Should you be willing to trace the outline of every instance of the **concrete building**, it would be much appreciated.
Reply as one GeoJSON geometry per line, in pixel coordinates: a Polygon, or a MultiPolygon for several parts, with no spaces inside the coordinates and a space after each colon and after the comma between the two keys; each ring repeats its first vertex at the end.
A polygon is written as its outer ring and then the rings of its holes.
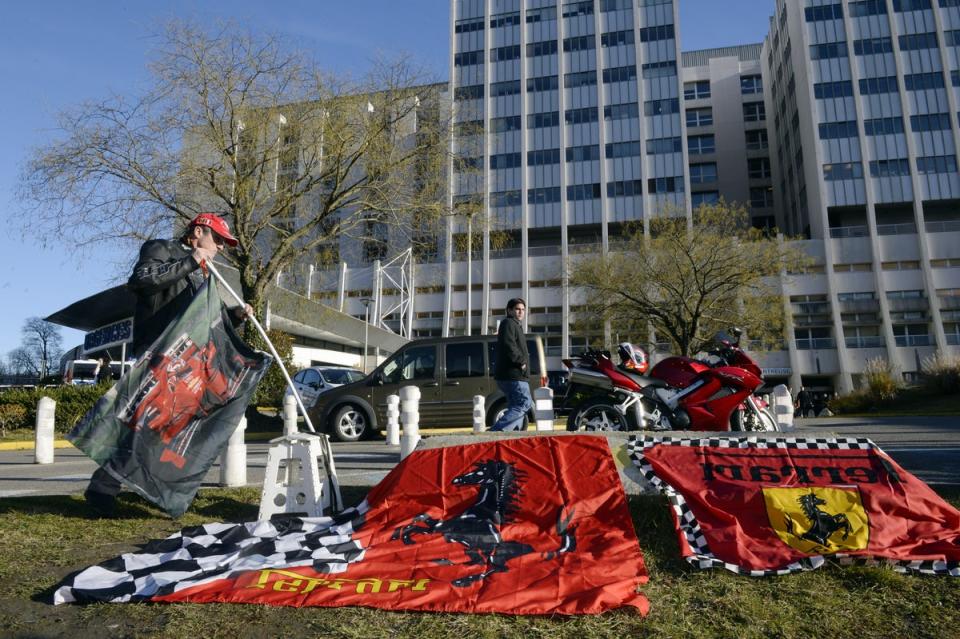
{"type": "MultiPolygon", "coordinates": [[[[770,0],[770,33],[763,43],[680,53],[677,5],[669,0],[452,0],[450,97],[459,126],[453,149],[466,159],[451,173],[451,204],[479,203],[484,214],[471,221],[455,218],[436,254],[418,256],[406,270],[413,293],[412,337],[493,332],[508,298],[522,295],[528,302],[527,329],[544,336],[552,366],[595,339],[616,340],[615,326],[577,333],[570,328],[580,300],[565,278],[562,266],[571,254],[614,250],[625,223],[645,223],[650,213],[670,206],[675,215],[690,215],[693,206],[719,198],[749,204],[754,223],[796,237],[816,262],[810,272],[786,277],[788,326],[783,350],[761,356],[769,380],[828,391],[849,392],[870,358],[889,358],[908,378],[916,375],[925,356],[960,347],[960,181],[956,157],[960,111],[960,7],[957,0],[770,0]]],[[[397,289],[385,285],[375,262],[364,262],[314,276],[313,290],[355,317],[366,317],[375,298],[377,323],[388,326],[397,289]]]]}

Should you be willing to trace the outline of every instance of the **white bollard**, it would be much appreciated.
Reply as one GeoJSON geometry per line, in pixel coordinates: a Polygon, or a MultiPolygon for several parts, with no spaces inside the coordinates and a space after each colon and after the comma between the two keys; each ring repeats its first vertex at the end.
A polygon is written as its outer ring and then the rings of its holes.
{"type": "Polygon", "coordinates": [[[247,449],[244,439],[247,422],[246,417],[242,416],[237,426],[228,441],[227,446],[221,455],[220,464],[220,485],[228,487],[235,487],[247,485],[247,449]]]}
{"type": "Polygon", "coordinates": [[[786,431],[793,430],[794,426],[794,410],[793,401],[789,390],[785,385],[781,384],[774,387],[773,392],[773,412],[778,425],[781,431],[786,431]]]}
{"type": "Polygon", "coordinates": [[[397,395],[389,395],[386,401],[387,405],[386,412],[387,421],[386,428],[386,444],[390,446],[400,446],[400,428],[399,424],[400,410],[400,397],[397,395]]]}
{"type": "Polygon", "coordinates": [[[473,433],[480,433],[486,431],[485,416],[485,397],[481,395],[477,395],[473,397],[473,410],[472,414],[473,428],[473,433]]]}
{"type": "Polygon", "coordinates": [[[553,391],[549,386],[546,386],[535,389],[534,396],[536,427],[536,431],[552,431],[554,419],[553,400],[553,391]]]}
{"type": "Polygon", "coordinates": [[[35,464],[49,464],[54,462],[54,430],[56,401],[48,397],[42,397],[38,403],[35,425],[35,464]]]}
{"type": "Polygon", "coordinates": [[[421,394],[420,389],[415,386],[406,386],[400,389],[401,409],[400,417],[403,427],[403,432],[400,443],[401,449],[401,460],[405,459],[416,447],[420,439],[419,430],[419,401],[421,394]]]}
{"type": "Polygon", "coordinates": [[[283,432],[285,436],[293,434],[298,432],[298,428],[297,424],[298,414],[296,399],[292,394],[284,396],[283,403],[283,422],[284,428],[283,432]]]}

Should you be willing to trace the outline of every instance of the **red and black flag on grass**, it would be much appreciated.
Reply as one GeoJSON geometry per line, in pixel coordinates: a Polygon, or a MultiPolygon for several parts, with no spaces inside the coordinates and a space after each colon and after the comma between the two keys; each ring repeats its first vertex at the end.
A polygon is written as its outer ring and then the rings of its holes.
{"type": "Polygon", "coordinates": [[[221,302],[217,287],[206,283],[197,293],[183,314],[171,323],[150,348],[80,421],[67,438],[121,482],[174,516],[179,516],[189,507],[204,476],[224,447],[243,414],[258,383],[272,361],[269,356],[246,345],[235,331],[221,302]]]}
{"type": "Polygon", "coordinates": [[[701,568],[722,567],[741,574],[763,576],[815,569],[824,563],[826,557],[835,557],[842,563],[885,563],[902,572],[960,576],[960,513],[923,482],[903,469],[868,439],[820,439],[780,438],[765,440],[655,438],[631,438],[628,452],[645,477],[670,498],[682,554],[690,563],[701,568]]]}
{"type": "Polygon", "coordinates": [[[521,614],[589,614],[627,606],[645,614],[648,602],[636,589],[648,579],[619,478],[606,439],[588,436],[517,439],[414,452],[387,476],[360,505],[331,518],[284,518],[245,524],[214,524],[190,529],[69,577],[56,592],[55,602],[90,601],[230,602],[294,606],[363,606],[388,609],[521,614]]]}

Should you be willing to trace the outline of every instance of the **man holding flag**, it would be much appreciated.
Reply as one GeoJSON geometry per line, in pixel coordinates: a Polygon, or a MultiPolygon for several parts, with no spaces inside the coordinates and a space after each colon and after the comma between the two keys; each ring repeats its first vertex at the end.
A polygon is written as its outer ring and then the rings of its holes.
{"type": "MultiPolygon", "coordinates": [[[[195,217],[178,240],[152,240],[145,242],[127,285],[136,295],[133,353],[139,359],[133,370],[87,414],[70,435],[71,440],[102,465],[93,475],[84,496],[93,511],[100,516],[112,516],[122,479],[129,482],[136,475],[146,473],[148,482],[156,484],[157,478],[141,466],[148,451],[140,450],[146,442],[114,441],[156,431],[165,447],[160,459],[182,469],[187,460],[184,454],[204,418],[237,396],[237,372],[251,393],[261,375],[245,375],[255,369],[262,375],[270,361],[246,347],[231,328],[214,334],[223,313],[214,285],[208,285],[206,265],[227,245],[234,247],[238,242],[221,216],[204,212],[195,217]],[[202,304],[195,301],[202,294],[217,301],[209,304],[204,344],[196,342],[189,326],[178,326],[189,312],[202,304]],[[243,352],[227,358],[221,343],[226,338],[243,352]],[[222,370],[225,359],[234,370],[222,370]],[[181,449],[169,446],[178,438],[181,449]]],[[[229,310],[229,325],[239,325],[253,312],[249,305],[229,310]]],[[[130,486],[148,498],[163,488],[155,485],[143,490],[130,486]]],[[[193,312],[201,327],[205,321],[200,308],[193,312]]],[[[161,444],[155,440],[147,447],[161,444]]]]}

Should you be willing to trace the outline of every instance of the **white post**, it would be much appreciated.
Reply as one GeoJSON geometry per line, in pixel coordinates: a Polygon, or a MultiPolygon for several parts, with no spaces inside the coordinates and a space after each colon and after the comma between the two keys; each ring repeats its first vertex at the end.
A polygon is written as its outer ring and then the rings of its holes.
{"type": "Polygon", "coordinates": [[[283,401],[283,432],[285,436],[298,432],[297,419],[297,412],[296,399],[291,395],[285,395],[283,401]]]}
{"type": "Polygon", "coordinates": [[[534,390],[536,429],[538,431],[552,431],[554,419],[553,400],[553,391],[548,385],[534,390]]]}
{"type": "Polygon", "coordinates": [[[406,386],[400,389],[401,409],[401,421],[403,425],[403,432],[400,443],[401,449],[401,460],[406,458],[415,448],[420,439],[419,430],[419,401],[421,394],[420,389],[415,386],[406,386]]]}
{"type": "Polygon", "coordinates": [[[473,424],[473,433],[480,433],[485,431],[485,397],[482,395],[477,395],[473,397],[473,410],[472,414],[473,424]]]}
{"type": "Polygon", "coordinates": [[[220,466],[220,485],[228,487],[246,486],[247,482],[247,449],[244,439],[245,430],[247,425],[246,417],[242,416],[237,426],[228,441],[227,447],[221,455],[220,466]]]}
{"type": "Polygon", "coordinates": [[[781,431],[793,430],[794,426],[794,417],[793,413],[794,409],[793,402],[789,389],[785,385],[781,384],[774,387],[773,392],[773,411],[777,422],[781,431]]]}
{"type": "Polygon", "coordinates": [[[54,433],[55,411],[56,402],[50,397],[42,397],[38,403],[35,425],[35,464],[49,464],[54,462],[54,433]]]}
{"type": "Polygon", "coordinates": [[[399,425],[400,407],[400,397],[397,395],[389,395],[386,400],[387,404],[386,414],[387,418],[386,433],[386,444],[389,446],[400,446],[400,429],[399,425]]]}

